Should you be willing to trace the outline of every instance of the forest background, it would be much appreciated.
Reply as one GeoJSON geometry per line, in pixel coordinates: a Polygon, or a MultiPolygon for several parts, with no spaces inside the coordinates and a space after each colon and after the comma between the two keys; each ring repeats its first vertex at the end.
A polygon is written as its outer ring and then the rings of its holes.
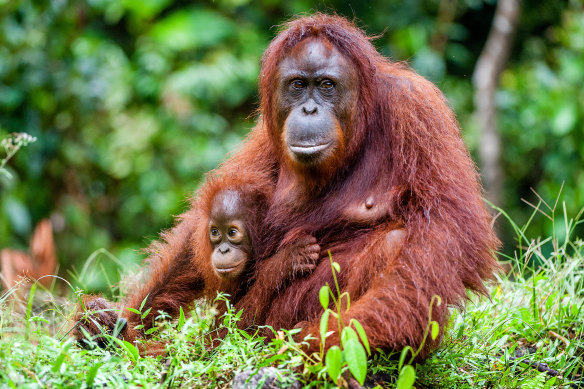
{"type": "MultiPolygon", "coordinates": [[[[335,12],[355,20],[368,34],[377,36],[373,44],[393,61],[407,60],[414,69],[437,84],[450,101],[460,120],[463,136],[480,169],[481,125],[475,113],[473,73],[492,26],[497,2],[489,0],[392,0],[311,2],[303,0],[222,0],[193,2],[165,0],[85,0],[20,1],[0,0],[0,140],[15,132],[26,132],[38,139],[20,151],[6,166],[11,177],[0,175],[0,248],[26,248],[35,225],[41,218],[50,218],[54,228],[61,273],[82,267],[94,251],[105,247],[118,261],[102,254],[103,271],[91,273],[82,286],[93,290],[106,288],[121,267],[144,259],[140,252],[188,206],[187,198],[195,191],[205,173],[218,165],[254,125],[258,103],[257,81],[262,53],[282,23],[296,15],[318,11],[335,12]]],[[[537,205],[538,195],[553,205],[559,194],[568,215],[574,217],[584,204],[584,3],[580,0],[523,0],[511,50],[495,94],[497,131],[502,148],[497,162],[501,172],[497,204],[521,226],[534,210],[521,199],[537,205]]],[[[561,241],[562,223],[553,224],[540,214],[531,225],[543,237],[554,233],[561,241]]],[[[510,227],[500,218],[497,227],[508,253],[515,249],[510,227]]]]}

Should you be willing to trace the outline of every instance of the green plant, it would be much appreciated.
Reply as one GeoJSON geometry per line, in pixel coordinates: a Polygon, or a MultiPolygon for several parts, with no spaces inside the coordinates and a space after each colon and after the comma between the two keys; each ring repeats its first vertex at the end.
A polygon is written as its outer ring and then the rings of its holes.
{"type": "Polygon", "coordinates": [[[409,346],[404,347],[401,353],[398,366],[399,375],[397,382],[397,389],[407,389],[412,388],[416,377],[416,370],[413,364],[415,360],[423,348],[429,336],[434,340],[439,336],[439,324],[435,321],[431,320],[432,316],[432,309],[435,302],[439,307],[442,302],[440,296],[434,295],[430,303],[429,312],[429,321],[426,327],[422,341],[417,350],[413,350],[413,348],[409,346]],[[410,358],[408,363],[404,363],[410,352],[410,358]]]}
{"type": "MultiPolygon", "coordinates": [[[[413,366],[410,352],[405,356],[400,369],[399,354],[374,353],[367,367],[368,378],[385,388],[410,387],[414,377],[416,387],[444,389],[453,388],[471,389],[478,388],[508,389],[569,387],[581,385],[580,377],[584,363],[584,292],[584,241],[573,235],[573,229],[583,221],[562,216],[570,229],[569,250],[563,251],[560,243],[556,253],[544,254],[537,240],[528,239],[530,230],[523,230],[523,256],[513,263],[516,269],[508,275],[499,274],[498,284],[488,286],[490,299],[471,296],[464,311],[454,310],[442,345],[422,364],[413,366]],[[537,268],[524,262],[527,256],[544,257],[543,265],[537,268]],[[548,366],[548,372],[539,372],[534,366],[535,362],[548,366]],[[533,350],[519,359],[517,354],[528,349],[533,350]],[[560,373],[553,378],[549,372],[560,373]],[[533,293],[534,284],[538,294],[533,293]]],[[[337,383],[333,383],[318,353],[308,356],[302,353],[302,344],[294,341],[293,336],[298,330],[276,331],[276,338],[266,345],[262,337],[236,329],[237,315],[231,304],[224,316],[218,317],[212,304],[196,302],[190,315],[184,311],[175,322],[165,321],[151,340],[166,342],[168,353],[163,364],[159,358],[137,357],[122,347],[86,350],[75,346],[61,331],[69,329],[67,313],[73,310],[63,307],[64,299],[48,308],[37,304],[47,296],[39,285],[31,307],[20,313],[0,297],[0,361],[0,386],[5,387],[92,387],[186,387],[209,388],[228,387],[235,373],[269,366],[277,368],[288,384],[298,379],[303,387],[330,388],[345,384],[343,372],[337,383]],[[214,322],[231,329],[218,347],[208,348],[208,334],[216,328],[214,322]],[[25,340],[28,320],[29,340],[25,340]]],[[[23,301],[23,307],[29,307],[28,298],[23,301]]],[[[433,336],[431,324],[427,336],[433,336]]]]}
{"type": "MultiPolygon", "coordinates": [[[[554,234],[550,238],[532,239],[530,226],[516,227],[518,236],[517,257],[512,258],[513,270],[498,276],[498,284],[487,286],[490,299],[471,296],[463,312],[453,309],[443,343],[423,364],[415,364],[415,352],[409,348],[401,353],[386,354],[378,350],[367,363],[367,380],[386,388],[407,388],[418,387],[443,389],[452,388],[470,389],[487,387],[497,389],[580,387],[584,353],[584,242],[577,234],[577,228],[584,223],[581,212],[573,219],[568,217],[563,202],[557,201],[558,206],[551,205],[548,216],[556,217],[555,227],[566,231],[566,236],[554,234]],[[543,250],[542,241],[555,248],[551,253],[543,250]],[[540,258],[541,265],[534,264],[529,258],[540,258]]],[[[11,308],[6,293],[0,297],[0,387],[52,386],[165,387],[171,388],[186,387],[209,388],[228,387],[234,375],[245,370],[257,371],[263,367],[276,367],[286,385],[298,380],[304,388],[331,388],[346,385],[347,374],[352,374],[344,357],[342,338],[337,351],[307,355],[303,351],[303,343],[293,340],[299,329],[274,331],[276,338],[266,344],[260,334],[238,329],[236,324],[241,314],[229,303],[223,316],[218,317],[212,303],[195,302],[192,312],[179,312],[178,320],[161,322],[148,341],[165,341],[168,352],[162,364],[160,359],[138,356],[135,351],[112,339],[116,347],[86,350],[75,346],[72,339],[61,332],[70,328],[67,315],[71,310],[62,306],[64,300],[45,308],[46,293],[40,285],[22,301],[23,311],[11,308]],[[337,359],[341,351],[341,367],[336,383],[331,377],[331,369],[327,369],[327,358],[337,359]],[[226,336],[217,347],[209,347],[209,334],[218,329],[226,330],[226,336]]],[[[348,319],[342,317],[349,299],[332,284],[320,296],[330,310],[328,319],[335,328],[348,319]]],[[[426,329],[426,338],[435,336],[436,326],[429,323],[426,329]]],[[[335,278],[341,269],[330,259],[335,278]]],[[[436,296],[430,306],[435,307],[439,300],[436,296]]],[[[143,305],[138,311],[142,316],[146,310],[143,305]]],[[[349,326],[359,336],[354,323],[349,326]]]]}
{"type": "Polygon", "coordinates": [[[22,132],[23,133],[13,133],[11,134],[0,142],[0,147],[4,148],[5,156],[0,159],[0,173],[8,178],[12,178],[10,174],[5,168],[8,162],[16,153],[20,148],[25,146],[36,141],[36,137],[34,137],[26,133],[22,132]]]}
{"type": "Polygon", "coordinates": [[[334,383],[338,384],[341,374],[347,368],[356,380],[362,385],[365,379],[367,371],[367,354],[371,355],[369,343],[367,336],[361,324],[355,319],[351,319],[347,325],[343,322],[342,314],[343,310],[343,299],[345,299],[345,311],[350,308],[350,297],[348,292],[340,292],[337,276],[341,269],[339,264],[333,261],[332,256],[329,250],[329,257],[335,290],[327,283],[319,290],[319,300],[324,310],[320,322],[320,361],[325,360],[324,369],[334,383]],[[340,346],[332,346],[325,352],[326,338],[334,332],[329,330],[329,320],[331,316],[337,321],[337,327],[340,334],[340,346]],[[330,298],[332,298],[334,310],[329,308],[330,298]]]}

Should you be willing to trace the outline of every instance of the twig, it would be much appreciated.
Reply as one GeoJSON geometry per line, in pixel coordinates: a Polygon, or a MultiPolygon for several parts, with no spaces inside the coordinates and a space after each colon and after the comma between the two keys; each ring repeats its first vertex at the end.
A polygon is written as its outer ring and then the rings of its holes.
{"type": "Polygon", "coordinates": [[[562,336],[555,332],[550,330],[548,333],[552,336],[560,340],[568,347],[569,345],[570,344],[568,339],[562,336]]]}
{"type": "Polygon", "coordinates": [[[509,359],[513,361],[517,360],[521,364],[527,365],[538,370],[539,372],[543,372],[551,376],[556,376],[561,379],[563,378],[559,371],[549,368],[547,364],[533,361],[529,360],[524,357],[517,357],[509,356],[509,359]]]}

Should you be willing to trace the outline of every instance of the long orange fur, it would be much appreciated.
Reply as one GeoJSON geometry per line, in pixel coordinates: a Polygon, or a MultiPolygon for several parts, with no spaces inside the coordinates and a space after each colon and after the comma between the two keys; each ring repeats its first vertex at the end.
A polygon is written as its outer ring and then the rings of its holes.
{"type": "MultiPolygon", "coordinates": [[[[180,217],[176,227],[163,235],[163,240],[153,247],[150,278],[124,302],[135,308],[148,296],[146,307],[176,315],[179,307],[189,305],[196,297],[210,297],[224,286],[208,282],[212,270],[204,261],[209,249],[201,231],[210,194],[230,183],[220,184],[225,177],[241,177],[259,187],[269,185],[273,196],[263,224],[262,240],[257,245],[259,266],[301,230],[316,237],[322,249],[322,258],[312,274],[281,286],[276,293],[256,287],[258,305],[249,309],[266,313],[255,317],[257,324],[268,324],[278,328],[303,327],[303,333],[319,337],[318,322],[323,311],[318,298],[318,289],[327,282],[333,283],[327,250],[341,266],[340,289],[350,293],[352,304],[343,317],[345,323],[354,318],[362,324],[368,334],[372,349],[399,350],[407,345],[417,348],[421,343],[429,317],[430,302],[435,294],[442,298],[442,306],[432,308],[432,317],[442,328],[447,321],[447,306],[460,306],[467,297],[467,289],[480,293],[485,293],[484,280],[491,278],[497,266],[494,253],[499,245],[481,196],[482,191],[477,171],[461,138],[457,120],[442,93],[430,82],[412,71],[406,64],[391,62],[377,52],[366,35],[349,21],[337,16],[317,14],[291,21],[269,46],[263,57],[260,79],[261,117],[241,148],[211,174],[222,179],[208,180],[193,200],[192,209],[180,217]],[[319,39],[335,47],[355,65],[359,75],[359,91],[352,117],[350,136],[344,140],[343,156],[325,167],[327,174],[313,176],[295,168],[287,158],[276,123],[275,85],[280,61],[305,39],[319,39]],[[363,201],[370,195],[389,203],[390,217],[383,223],[354,226],[342,219],[342,210],[348,204],[363,201]],[[397,196],[389,196],[394,187],[403,188],[397,196]]],[[[327,340],[327,347],[339,342],[337,328],[327,340]]],[[[439,343],[440,338],[425,345],[422,358],[439,343]]],[[[311,343],[310,350],[318,350],[318,340],[311,343]]],[[[134,325],[137,319],[124,312],[134,325]]],[[[269,277],[266,270],[258,276],[269,277]]]]}

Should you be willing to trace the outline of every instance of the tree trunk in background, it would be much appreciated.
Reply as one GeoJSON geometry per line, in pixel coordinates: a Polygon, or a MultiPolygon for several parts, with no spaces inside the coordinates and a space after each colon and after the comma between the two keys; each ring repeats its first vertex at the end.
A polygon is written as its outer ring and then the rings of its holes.
{"type": "Polygon", "coordinates": [[[501,205],[503,182],[503,176],[500,162],[501,144],[499,133],[497,129],[497,120],[495,100],[495,94],[501,74],[508,59],[512,44],[513,37],[518,23],[520,10],[519,0],[499,0],[496,9],[491,29],[484,47],[478,60],[473,74],[475,113],[474,117],[480,129],[479,156],[483,181],[487,194],[487,198],[496,205],[501,205]]]}

